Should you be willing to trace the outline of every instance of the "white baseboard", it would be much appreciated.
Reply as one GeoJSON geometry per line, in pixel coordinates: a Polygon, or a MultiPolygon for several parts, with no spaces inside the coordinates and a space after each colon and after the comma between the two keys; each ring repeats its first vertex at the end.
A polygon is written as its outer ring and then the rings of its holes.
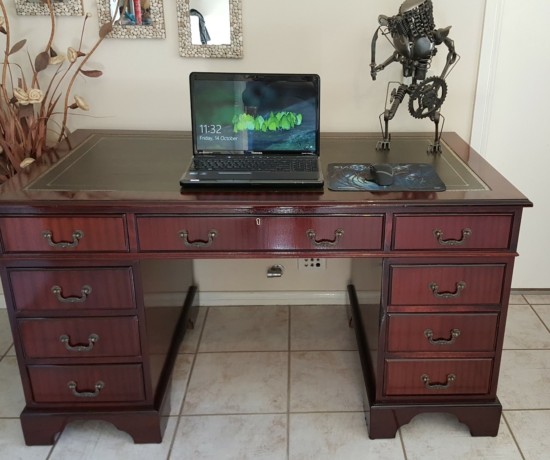
{"type": "MultiPolygon", "coordinates": [[[[199,304],[202,306],[236,306],[259,305],[345,305],[349,303],[348,298],[347,291],[288,291],[284,292],[278,291],[234,291],[232,292],[199,292],[199,304]]],[[[145,295],[145,305],[160,305],[171,306],[180,305],[185,293],[151,293],[145,295]]],[[[361,291],[357,293],[360,303],[379,303],[379,294],[375,292],[365,291],[361,291]]]]}
{"type": "MultiPolygon", "coordinates": [[[[222,306],[271,305],[347,305],[348,301],[347,291],[289,291],[285,292],[275,291],[237,291],[233,292],[199,292],[201,306],[222,306]]],[[[151,293],[145,295],[145,305],[151,305],[175,306],[181,305],[185,296],[185,292],[179,293],[151,293]]],[[[357,295],[361,303],[379,303],[379,293],[368,291],[358,291],[357,295]]],[[[4,295],[0,294],[0,309],[6,309],[6,304],[4,295]]]]}

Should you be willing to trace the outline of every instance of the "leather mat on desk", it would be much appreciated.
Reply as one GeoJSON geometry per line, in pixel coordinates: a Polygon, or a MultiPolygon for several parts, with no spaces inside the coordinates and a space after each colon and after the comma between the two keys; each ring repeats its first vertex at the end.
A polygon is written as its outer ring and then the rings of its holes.
{"type": "Polygon", "coordinates": [[[393,184],[386,186],[382,186],[375,183],[371,171],[371,165],[366,163],[361,164],[341,163],[332,163],[328,165],[328,175],[327,180],[329,189],[335,191],[363,191],[378,192],[419,191],[436,192],[445,191],[446,187],[436,172],[432,165],[424,163],[399,163],[391,164],[394,177],[393,184]]]}

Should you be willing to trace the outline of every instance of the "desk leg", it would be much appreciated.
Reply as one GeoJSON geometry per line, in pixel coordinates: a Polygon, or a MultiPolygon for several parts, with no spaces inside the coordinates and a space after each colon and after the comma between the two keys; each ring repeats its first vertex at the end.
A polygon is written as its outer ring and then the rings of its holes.
{"type": "Polygon", "coordinates": [[[468,426],[472,436],[498,436],[502,407],[498,399],[492,403],[466,404],[400,404],[382,403],[371,406],[367,419],[367,423],[370,439],[394,438],[399,427],[407,424],[417,415],[424,413],[450,413],[456,416],[458,421],[468,426]]]}
{"type": "Polygon", "coordinates": [[[163,417],[156,411],[142,411],[98,413],[82,412],[58,413],[34,411],[25,409],[20,416],[21,423],[26,445],[52,445],[68,423],[78,420],[102,420],[113,424],[116,428],[129,434],[137,444],[142,443],[160,443],[169,417],[163,417]]]}

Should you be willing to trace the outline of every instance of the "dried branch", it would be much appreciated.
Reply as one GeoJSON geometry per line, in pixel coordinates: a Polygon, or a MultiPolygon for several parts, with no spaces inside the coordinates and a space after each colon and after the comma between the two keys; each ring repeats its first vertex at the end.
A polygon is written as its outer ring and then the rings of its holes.
{"type": "Polygon", "coordinates": [[[24,38],[12,46],[9,18],[4,4],[4,0],[0,0],[0,36],[4,34],[5,40],[3,58],[1,65],[0,108],[0,184],[7,179],[32,163],[47,151],[56,149],[62,141],[67,140],[68,132],[67,123],[69,110],[78,108],[88,110],[87,102],[75,95],[75,103],[69,104],[72,91],[78,75],[94,78],[103,75],[100,70],[84,70],[84,66],[112,28],[112,22],[102,26],[99,31],[99,37],[88,53],[83,48],[84,33],[89,14],[85,16],[79,39],[78,50],[68,48],[67,59],[53,50],[53,43],[56,31],[56,20],[51,0],[43,0],[49,11],[50,21],[50,33],[45,47],[33,60],[28,53],[30,71],[27,79],[24,70],[17,62],[13,62],[13,56],[24,48],[27,42],[24,38]],[[57,142],[53,145],[47,145],[48,132],[58,132],[57,142]],[[41,73],[50,66],[58,66],[50,77],[41,77],[41,73]],[[64,100],[63,111],[55,111],[56,105],[64,100]],[[54,118],[58,113],[62,116],[61,124],[54,118]],[[51,130],[48,125],[54,125],[57,129],[51,130]]]}

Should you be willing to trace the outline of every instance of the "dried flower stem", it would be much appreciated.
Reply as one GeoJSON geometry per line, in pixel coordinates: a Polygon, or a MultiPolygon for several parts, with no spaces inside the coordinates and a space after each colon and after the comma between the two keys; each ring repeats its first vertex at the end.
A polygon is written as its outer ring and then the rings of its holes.
{"type": "Polygon", "coordinates": [[[17,63],[12,62],[12,56],[25,46],[27,40],[20,40],[12,46],[9,18],[5,7],[4,0],[0,0],[0,36],[5,35],[4,58],[1,65],[0,110],[0,183],[25,167],[29,166],[45,152],[54,149],[64,140],[68,141],[67,119],[69,110],[76,107],[87,111],[87,104],[80,98],[78,104],[68,104],[77,76],[81,74],[86,77],[98,77],[103,73],[97,70],[84,70],[84,66],[112,28],[112,22],[103,25],[100,29],[98,39],[87,54],[82,50],[85,28],[89,15],[86,15],[79,38],[78,51],[69,48],[70,61],[66,65],[61,56],[54,51],[53,44],[56,31],[56,20],[53,7],[53,0],[43,0],[50,14],[50,33],[44,49],[33,60],[28,54],[31,73],[27,79],[23,68],[17,63]],[[48,129],[51,124],[56,124],[55,133],[60,132],[55,146],[47,146],[48,129]],[[41,85],[42,73],[50,64],[58,66],[47,80],[41,85]],[[63,111],[56,111],[56,107],[60,101],[64,101],[63,111]],[[61,124],[52,116],[60,114],[61,124]]]}
{"type": "Polygon", "coordinates": [[[84,58],[73,75],[65,92],[64,107],[63,117],[61,125],[61,131],[58,138],[58,143],[61,142],[66,135],[66,125],[68,117],[68,112],[70,107],[69,102],[71,91],[75,81],[83,66],[87,61],[92,53],[96,50],[100,43],[103,41],[104,37],[100,37],[90,52],[84,58]]]}

